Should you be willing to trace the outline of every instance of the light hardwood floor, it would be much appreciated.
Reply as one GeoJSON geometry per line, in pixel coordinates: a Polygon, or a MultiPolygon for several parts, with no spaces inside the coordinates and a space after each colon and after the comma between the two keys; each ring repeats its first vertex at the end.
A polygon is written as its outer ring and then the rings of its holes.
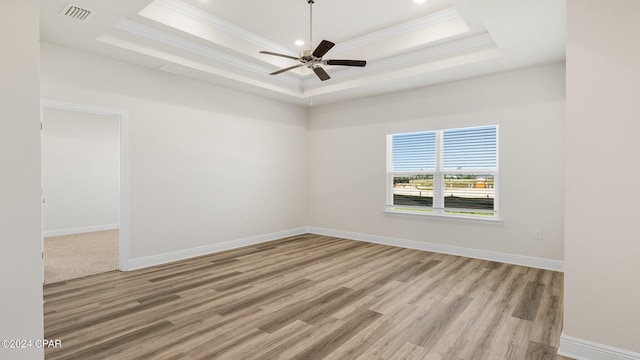
{"type": "Polygon", "coordinates": [[[62,348],[46,350],[46,359],[336,359],[453,359],[563,359],[556,354],[562,323],[563,277],[562,273],[467,258],[372,244],[316,235],[302,235],[263,244],[126,273],[113,272],[45,287],[45,339],[62,339],[62,348]]]}

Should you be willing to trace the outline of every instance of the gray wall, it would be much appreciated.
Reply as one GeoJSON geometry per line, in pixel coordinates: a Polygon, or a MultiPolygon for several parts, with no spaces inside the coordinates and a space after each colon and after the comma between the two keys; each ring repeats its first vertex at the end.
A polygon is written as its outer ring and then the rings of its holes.
{"type": "Polygon", "coordinates": [[[139,259],[302,227],[306,225],[306,109],[172,75],[127,64],[49,44],[42,43],[42,96],[47,99],[129,111],[130,227],[130,259],[139,259]]]}
{"type": "MultiPolygon", "coordinates": [[[[40,142],[38,2],[34,0],[0,1],[0,42],[2,49],[0,60],[0,241],[2,247],[0,254],[0,339],[43,339],[42,272],[40,142]]],[[[43,350],[34,347],[30,349],[0,349],[0,359],[43,359],[43,350]]]]}
{"type": "Polygon", "coordinates": [[[563,140],[565,105],[565,67],[559,64],[505,73],[431,87],[314,108],[310,112],[309,137],[309,226],[437,244],[556,260],[563,260],[564,177],[563,140]],[[491,124],[500,124],[500,210],[504,225],[489,225],[433,218],[419,218],[384,214],[386,195],[386,134],[491,124]],[[534,241],[534,229],[542,229],[543,239],[534,241]]]}
{"type": "Polygon", "coordinates": [[[619,0],[608,2],[593,0],[569,0],[568,5],[567,63],[566,176],[565,299],[563,335],[636,352],[635,357],[640,356],[640,318],[638,277],[640,273],[640,231],[638,227],[638,207],[640,196],[637,190],[640,177],[640,96],[640,44],[638,40],[640,4],[637,0],[619,0]],[[590,177],[594,181],[583,181],[590,177]]]}

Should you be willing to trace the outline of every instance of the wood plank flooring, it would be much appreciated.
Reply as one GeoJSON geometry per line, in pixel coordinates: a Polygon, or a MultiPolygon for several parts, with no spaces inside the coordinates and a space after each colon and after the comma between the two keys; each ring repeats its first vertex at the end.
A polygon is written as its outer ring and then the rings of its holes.
{"type": "Polygon", "coordinates": [[[61,339],[62,347],[45,350],[46,359],[297,359],[301,360],[438,359],[464,360],[471,359],[563,359],[556,355],[562,325],[563,273],[460,257],[307,234],[262,244],[126,273],[116,272],[45,286],[45,339],[61,339]]]}

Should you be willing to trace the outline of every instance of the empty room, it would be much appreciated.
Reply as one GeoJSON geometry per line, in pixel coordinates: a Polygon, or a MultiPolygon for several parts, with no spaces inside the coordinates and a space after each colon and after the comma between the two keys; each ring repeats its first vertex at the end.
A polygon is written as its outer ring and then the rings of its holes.
{"type": "Polygon", "coordinates": [[[640,360],[640,268],[637,217],[640,141],[640,43],[639,2],[632,0],[373,0],[369,1],[293,0],[271,1],[187,0],[19,0],[0,4],[0,160],[0,222],[2,295],[0,299],[0,359],[471,359],[640,360]],[[108,267],[97,267],[107,257],[85,258],[70,256],[60,263],[82,271],[52,270],[55,258],[48,245],[54,238],[64,256],[109,247],[108,267]],[[100,232],[110,232],[109,244],[95,237],[100,232]]]}

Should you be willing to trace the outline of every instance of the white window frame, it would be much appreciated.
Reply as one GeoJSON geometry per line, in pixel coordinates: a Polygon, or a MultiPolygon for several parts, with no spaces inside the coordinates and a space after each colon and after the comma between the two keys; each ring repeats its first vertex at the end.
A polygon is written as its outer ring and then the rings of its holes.
{"type": "Polygon", "coordinates": [[[387,148],[386,204],[385,213],[393,214],[445,218],[487,222],[501,222],[499,208],[499,125],[494,123],[485,125],[435,130],[428,130],[415,132],[390,134],[386,136],[387,148]],[[448,130],[471,129],[486,126],[496,126],[496,166],[495,170],[480,169],[444,170],[444,132],[448,130]],[[445,175],[454,175],[475,174],[492,175],[494,180],[494,210],[486,213],[492,213],[492,215],[455,214],[449,212],[458,210],[471,213],[472,209],[444,209],[444,183],[445,175]],[[393,135],[400,135],[417,133],[434,132],[436,140],[435,161],[435,169],[423,171],[393,171],[393,135]],[[408,177],[422,175],[433,175],[433,200],[432,207],[403,205],[394,205],[394,177],[408,177]]]}

